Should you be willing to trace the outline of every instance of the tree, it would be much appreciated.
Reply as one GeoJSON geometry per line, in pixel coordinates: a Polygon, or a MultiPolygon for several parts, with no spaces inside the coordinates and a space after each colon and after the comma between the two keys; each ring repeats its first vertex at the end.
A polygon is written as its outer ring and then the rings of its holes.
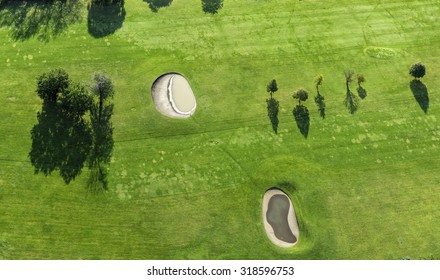
{"type": "Polygon", "coordinates": [[[87,185],[88,185],[89,190],[96,193],[107,189],[107,172],[106,165],[110,163],[114,143],[113,136],[113,129],[111,121],[111,117],[113,113],[113,104],[109,102],[109,99],[113,97],[115,91],[110,77],[104,72],[94,74],[91,86],[91,90],[98,100],[91,106],[90,115],[93,135],[92,148],[89,161],[90,175],[87,185]]]}
{"type": "Polygon", "coordinates": [[[37,78],[37,93],[44,101],[42,105],[42,110],[37,115],[38,123],[32,128],[31,132],[32,146],[29,155],[31,162],[34,167],[35,173],[43,172],[46,176],[56,170],[60,170],[59,171],[66,184],[73,180],[80,172],[89,154],[92,139],[90,125],[83,117],[90,108],[92,100],[86,89],[81,85],[70,80],[67,73],[61,69],[55,69],[41,75],[37,78]]]}
{"type": "Polygon", "coordinates": [[[359,87],[362,85],[360,84],[366,82],[366,80],[363,74],[357,74],[357,82],[359,87]]]}
{"type": "Polygon", "coordinates": [[[325,118],[325,108],[326,106],[324,100],[325,98],[320,94],[319,87],[322,83],[323,79],[323,77],[324,76],[320,75],[315,78],[315,86],[317,93],[317,94],[314,99],[321,117],[324,118],[325,118]]]}
{"type": "Polygon", "coordinates": [[[276,99],[273,98],[273,93],[275,93],[278,89],[277,83],[275,79],[272,79],[266,87],[266,91],[270,94],[270,99],[266,99],[268,116],[271,122],[274,132],[277,133],[279,120],[278,121],[279,103],[276,99]]]}
{"type": "Polygon", "coordinates": [[[93,82],[91,86],[91,89],[94,95],[98,97],[98,105],[99,103],[98,112],[98,116],[102,116],[103,107],[104,103],[108,98],[113,97],[114,93],[114,90],[112,82],[110,78],[105,72],[100,72],[102,73],[95,73],[93,77],[93,82]]]}
{"type": "Polygon", "coordinates": [[[270,94],[271,100],[273,97],[273,93],[274,93],[278,90],[277,83],[275,79],[274,79],[270,81],[266,88],[267,92],[270,94]]]}
{"type": "Polygon", "coordinates": [[[202,8],[203,12],[212,14],[216,14],[220,8],[221,9],[223,6],[223,0],[202,0],[202,8]]]}
{"type": "Polygon", "coordinates": [[[37,92],[38,96],[46,102],[56,102],[59,95],[66,90],[70,83],[69,77],[66,71],[60,68],[59,69],[55,69],[45,73],[37,77],[37,92]]]}
{"type": "Polygon", "coordinates": [[[347,89],[349,89],[349,85],[352,81],[352,78],[354,74],[354,71],[352,70],[347,70],[349,71],[344,71],[345,80],[347,89]]]}
{"type": "Polygon", "coordinates": [[[301,104],[301,102],[305,102],[308,98],[308,91],[302,88],[299,88],[294,92],[293,97],[294,99],[298,99],[298,105],[294,108],[292,112],[293,114],[299,130],[304,137],[307,138],[309,129],[310,121],[309,113],[308,108],[301,104]]]}
{"type": "Polygon", "coordinates": [[[345,80],[346,86],[346,95],[344,100],[344,104],[352,115],[353,114],[357,111],[359,105],[359,101],[358,97],[353,94],[350,90],[349,85],[352,81],[352,76],[353,78],[354,72],[351,70],[347,71],[344,71],[345,80]]]}
{"type": "Polygon", "coordinates": [[[317,90],[318,92],[319,90],[319,86],[321,86],[323,79],[323,75],[318,75],[315,79],[315,86],[317,90]]]}
{"type": "Polygon", "coordinates": [[[82,117],[91,107],[93,100],[91,96],[88,93],[85,87],[78,83],[74,82],[70,82],[69,86],[63,91],[59,99],[60,107],[66,115],[70,115],[74,117],[82,117]]]}
{"type": "Polygon", "coordinates": [[[301,105],[301,101],[305,102],[308,98],[308,93],[305,89],[301,88],[294,92],[293,97],[293,98],[298,99],[298,105],[301,105]]]}
{"type": "Polygon", "coordinates": [[[416,79],[421,78],[425,75],[426,70],[424,65],[423,64],[419,62],[420,63],[413,64],[410,68],[408,73],[416,79]]]}

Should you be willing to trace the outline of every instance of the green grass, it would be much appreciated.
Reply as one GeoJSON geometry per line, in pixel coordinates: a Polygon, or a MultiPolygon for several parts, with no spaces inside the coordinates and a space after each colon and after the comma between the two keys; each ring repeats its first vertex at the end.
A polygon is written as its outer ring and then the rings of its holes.
{"type": "Polygon", "coordinates": [[[124,25],[112,35],[95,40],[87,31],[87,9],[83,7],[83,20],[70,26],[60,35],[43,42],[33,38],[15,41],[11,36],[13,28],[5,25],[0,30],[0,87],[0,258],[11,259],[388,259],[440,257],[440,198],[439,193],[440,89],[440,1],[311,1],[289,1],[228,0],[216,16],[202,14],[200,2],[186,0],[176,1],[154,14],[142,0],[126,0],[124,25]],[[63,67],[75,81],[89,82],[94,71],[106,70],[114,80],[116,92],[113,121],[115,145],[109,173],[109,191],[103,196],[87,195],[86,186],[88,168],[67,187],[59,175],[34,175],[28,156],[31,146],[30,132],[42,103],[35,93],[35,77],[55,67],[63,67]],[[291,196],[300,225],[300,242],[291,249],[281,249],[272,244],[266,236],[262,222],[261,205],[264,192],[271,186],[279,186],[291,196]],[[149,90],[156,77],[168,71],[180,72],[188,78],[198,101],[197,113],[188,120],[167,119],[155,110],[149,90]],[[363,86],[368,92],[357,113],[350,115],[343,104],[345,89],[343,69],[364,73],[367,81],[363,86]],[[411,92],[409,66],[419,60],[427,66],[427,76],[422,79],[429,92],[429,108],[425,115],[411,92]],[[310,110],[310,130],[306,140],[298,130],[291,111],[296,104],[290,95],[301,86],[313,93],[305,104],[310,110]],[[279,134],[274,135],[266,110],[266,84],[275,77],[280,89],[274,96],[280,101],[279,134]],[[313,101],[314,92],[313,81],[318,74],[323,74],[324,80],[320,93],[326,97],[326,118],[322,120],[313,101]],[[367,50],[393,50],[394,55],[383,59],[368,54],[367,50]]]}

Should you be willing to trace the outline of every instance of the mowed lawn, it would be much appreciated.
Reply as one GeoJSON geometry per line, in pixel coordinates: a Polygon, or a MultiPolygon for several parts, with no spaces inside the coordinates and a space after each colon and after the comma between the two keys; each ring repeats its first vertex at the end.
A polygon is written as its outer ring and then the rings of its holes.
{"type": "MultiPolygon", "coordinates": [[[[21,40],[14,37],[14,26],[5,22],[5,11],[0,11],[0,101],[0,259],[365,259],[440,258],[440,74],[440,1],[399,1],[227,0],[217,15],[203,14],[200,1],[178,0],[154,14],[142,0],[126,0],[124,25],[111,35],[96,39],[87,32],[87,6],[81,8],[82,20],[70,25],[60,34],[44,42],[33,37],[21,40]],[[30,129],[36,124],[42,101],[35,94],[37,76],[56,67],[64,68],[75,81],[88,83],[95,71],[104,70],[112,77],[116,89],[113,120],[115,145],[109,171],[109,191],[103,195],[90,195],[85,188],[89,171],[85,166],[79,176],[67,186],[56,171],[50,177],[35,173],[28,156],[31,146],[30,129]],[[267,239],[262,222],[261,204],[264,191],[277,185],[290,195],[300,224],[300,242],[291,249],[278,248],[267,239]],[[197,112],[188,120],[169,119],[156,111],[151,99],[150,86],[159,75],[171,71],[181,73],[188,78],[197,99],[197,112]],[[345,85],[343,71],[351,69],[365,75],[367,95],[356,114],[351,115],[344,106],[345,85]],[[310,110],[310,128],[307,140],[299,132],[292,114],[295,104],[291,93],[300,86],[309,89],[310,97],[304,104],[310,110]],[[411,92],[408,68],[419,61],[426,65],[427,73],[422,81],[428,89],[429,107],[425,114],[411,92]],[[279,134],[273,132],[266,111],[266,84],[275,77],[280,88],[275,97],[280,101],[279,134]],[[321,91],[327,104],[326,117],[321,119],[314,103],[314,76],[324,75],[321,91]],[[368,47],[390,48],[393,55],[384,59],[369,55],[368,47]]],[[[355,81],[350,88],[356,93],[355,81]]]]}

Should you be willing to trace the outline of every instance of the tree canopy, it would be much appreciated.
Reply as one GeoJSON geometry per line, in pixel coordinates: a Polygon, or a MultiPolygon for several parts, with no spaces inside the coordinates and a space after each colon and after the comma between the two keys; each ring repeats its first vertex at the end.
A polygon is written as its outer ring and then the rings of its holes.
{"type": "Polygon", "coordinates": [[[363,74],[357,74],[357,82],[360,87],[360,84],[366,82],[366,80],[363,74]]]}
{"type": "Polygon", "coordinates": [[[274,93],[279,90],[278,89],[277,83],[275,79],[274,79],[269,82],[269,83],[266,87],[267,92],[270,94],[271,98],[272,98],[273,93],[274,93]]]}
{"type": "Polygon", "coordinates": [[[425,66],[421,63],[416,63],[411,66],[409,70],[409,74],[415,78],[420,78],[424,77],[426,71],[425,66]]]}
{"type": "Polygon", "coordinates": [[[37,92],[38,96],[46,102],[56,102],[59,94],[65,91],[69,85],[70,82],[69,77],[66,71],[60,68],[59,69],[55,69],[45,73],[37,77],[37,92]]]}
{"type": "Polygon", "coordinates": [[[109,76],[104,72],[94,74],[90,89],[93,95],[89,94],[88,88],[79,83],[72,81],[64,69],[55,69],[40,75],[37,79],[37,94],[44,100],[41,111],[37,115],[38,123],[31,129],[32,148],[29,154],[30,159],[36,174],[41,172],[48,175],[57,169],[67,185],[80,173],[86,161],[89,163],[90,175],[87,186],[92,192],[97,192],[107,188],[107,169],[105,165],[110,163],[111,156],[114,143],[112,134],[113,130],[111,119],[113,111],[113,104],[107,101],[115,94],[113,84],[109,76]]]}
{"type": "Polygon", "coordinates": [[[91,89],[92,91],[99,99],[103,101],[108,99],[109,97],[113,97],[114,93],[114,90],[113,85],[111,79],[107,73],[103,72],[96,72],[93,76],[93,81],[91,85],[91,89]]]}
{"type": "Polygon", "coordinates": [[[323,78],[323,76],[322,75],[318,75],[315,79],[315,86],[318,90],[318,87],[322,84],[323,78]]]}
{"type": "Polygon", "coordinates": [[[92,97],[88,93],[85,87],[78,83],[74,82],[70,82],[69,85],[63,92],[59,99],[60,103],[60,107],[64,112],[66,114],[79,116],[83,116],[90,108],[92,104],[92,97]]]}
{"type": "Polygon", "coordinates": [[[92,99],[85,87],[70,80],[67,72],[62,69],[55,69],[40,75],[37,79],[37,93],[43,100],[42,109],[37,115],[38,122],[31,130],[32,147],[29,155],[31,162],[34,167],[35,173],[43,172],[46,176],[58,169],[66,184],[72,181],[80,173],[85,161],[89,155],[90,147],[92,143],[92,132],[88,123],[84,118],[85,113],[91,108],[92,99]]]}
{"type": "Polygon", "coordinates": [[[301,101],[305,102],[308,98],[308,94],[307,90],[306,90],[302,88],[301,88],[297,90],[296,90],[293,95],[293,96],[294,99],[298,99],[300,105],[301,101]]]}

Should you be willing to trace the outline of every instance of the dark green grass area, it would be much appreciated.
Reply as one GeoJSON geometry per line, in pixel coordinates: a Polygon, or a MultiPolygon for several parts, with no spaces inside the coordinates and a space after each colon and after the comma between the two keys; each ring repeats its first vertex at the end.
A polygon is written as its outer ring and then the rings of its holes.
{"type": "Polygon", "coordinates": [[[80,7],[81,20],[65,20],[61,29],[47,34],[42,25],[26,38],[16,38],[17,31],[5,9],[0,12],[0,99],[3,105],[0,111],[0,258],[9,259],[388,259],[440,257],[440,198],[439,194],[440,88],[440,1],[321,1],[273,1],[227,0],[215,16],[203,13],[200,2],[181,0],[152,12],[146,1],[126,0],[111,29],[99,29],[96,34],[89,30],[87,3],[80,7]],[[115,87],[113,125],[115,142],[108,180],[108,193],[96,196],[87,193],[86,186],[89,173],[87,167],[67,186],[56,171],[51,175],[35,174],[28,157],[32,145],[30,131],[37,122],[37,112],[41,110],[41,102],[35,92],[37,75],[57,67],[63,67],[76,82],[89,82],[94,71],[105,70],[112,77],[115,87]],[[300,240],[292,249],[280,249],[268,241],[262,222],[262,196],[269,187],[280,187],[292,200],[300,227],[300,240]],[[198,101],[195,116],[185,120],[169,119],[156,112],[149,89],[159,75],[171,71],[183,74],[189,80],[198,101]],[[326,117],[322,120],[311,96],[304,104],[310,112],[307,139],[302,135],[291,112],[297,103],[292,97],[293,90],[302,87],[313,93],[314,79],[319,73],[325,77],[319,92],[326,98],[326,117]],[[349,114],[343,103],[346,92],[343,71],[348,69],[365,75],[368,94],[355,114],[349,114]],[[275,78],[280,89],[274,96],[279,102],[278,126],[276,135],[267,116],[267,82],[275,78]],[[426,75],[417,86],[408,74],[409,66],[420,61],[426,65],[426,75]]]}

